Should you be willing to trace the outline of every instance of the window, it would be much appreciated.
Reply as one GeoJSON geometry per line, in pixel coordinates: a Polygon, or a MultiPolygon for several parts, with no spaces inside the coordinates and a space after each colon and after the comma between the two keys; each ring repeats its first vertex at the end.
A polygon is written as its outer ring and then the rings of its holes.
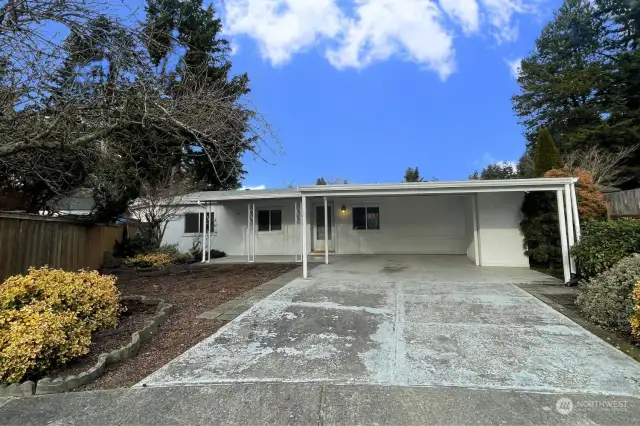
{"type": "Polygon", "coordinates": [[[258,231],[278,231],[282,230],[282,214],[281,210],[258,210],[258,231]]]}
{"type": "MultiPolygon", "coordinates": [[[[184,233],[203,233],[203,227],[204,213],[186,213],[184,222],[185,226],[184,229],[184,233]]],[[[214,220],[214,213],[206,213],[209,218],[209,224],[207,230],[207,232],[210,228],[213,232],[214,220]]]]}
{"type": "Polygon", "coordinates": [[[380,229],[379,212],[379,207],[353,207],[353,230],[369,230],[380,229]]]}

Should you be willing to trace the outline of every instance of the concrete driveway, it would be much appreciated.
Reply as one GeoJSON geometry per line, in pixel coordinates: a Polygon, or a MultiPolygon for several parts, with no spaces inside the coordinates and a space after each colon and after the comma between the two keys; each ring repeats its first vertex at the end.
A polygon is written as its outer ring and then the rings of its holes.
{"type": "Polygon", "coordinates": [[[640,396],[640,365],[518,287],[514,283],[551,282],[548,277],[525,268],[478,268],[462,256],[353,256],[332,258],[331,265],[322,265],[313,270],[310,279],[296,279],[138,384],[150,386],[185,385],[243,382],[329,382],[335,384],[375,384],[401,386],[439,386],[640,396]]]}

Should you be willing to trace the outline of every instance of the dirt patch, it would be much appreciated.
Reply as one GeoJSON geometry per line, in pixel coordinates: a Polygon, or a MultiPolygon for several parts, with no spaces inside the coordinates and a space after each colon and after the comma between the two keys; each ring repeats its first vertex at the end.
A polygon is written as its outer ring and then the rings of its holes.
{"type": "Polygon", "coordinates": [[[580,312],[576,303],[577,294],[576,291],[558,292],[559,293],[541,290],[535,291],[528,291],[540,300],[566,316],[581,326],[636,360],[640,362],[640,341],[636,338],[627,333],[623,333],[617,330],[611,330],[600,326],[592,322],[580,312]]]}
{"type": "Polygon", "coordinates": [[[152,274],[127,271],[119,271],[117,285],[122,295],[142,295],[162,299],[175,306],[175,310],[153,338],[142,346],[138,355],[122,363],[108,367],[107,372],[97,380],[79,390],[108,389],[131,386],[213,333],[225,323],[225,321],[198,319],[198,315],[240,295],[247,291],[299,266],[295,264],[210,265],[203,266],[196,264],[172,269],[164,274],[156,271],[152,274]]]}
{"type": "Polygon", "coordinates": [[[577,294],[545,294],[546,297],[552,300],[556,303],[566,308],[578,311],[576,303],[577,294]]]}
{"type": "Polygon", "coordinates": [[[95,365],[100,355],[122,347],[131,341],[131,337],[133,333],[143,328],[146,321],[152,318],[155,313],[156,306],[148,306],[138,301],[126,300],[121,303],[126,308],[120,315],[117,329],[107,329],[99,331],[93,334],[89,354],[83,357],[77,359],[58,369],[47,376],[53,378],[71,375],[77,375],[88,370],[95,365]]]}

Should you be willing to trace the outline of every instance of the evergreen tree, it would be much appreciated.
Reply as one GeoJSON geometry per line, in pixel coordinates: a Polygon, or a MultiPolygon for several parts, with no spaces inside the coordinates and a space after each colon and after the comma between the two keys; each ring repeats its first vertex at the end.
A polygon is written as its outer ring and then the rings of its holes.
{"type": "Polygon", "coordinates": [[[540,36],[536,41],[534,51],[521,61],[521,71],[518,78],[520,93],[512,97],[513,108],[525,129],[525,135],[529,145],[535,144],[538,129],[545,126],[549,129],[561,151],[565,152],[582,143],[588,138],[588,129],[594,129],[601,125],[604,111],[599,95],[606,83],[605,75],[606,57],[602,51],[605,35],[605,24],[596,14],[596,10],[589,0],[565,0],[550,22],[545,26],[540,36]]]}
{"type": "Polygon", "coordinates": [[[477,170],[471,175],[469,177],[470,180],[479,180],[477,179],[486,180],[509,179],[518,178],[517,172],[511,164],[491,164],[486,167],[479,174],[477,170]]]}
{"type": "Polygon", "coordinates": [[[420,175],[418,167],[413,168],[409,167],[405,170],[404,182],[423,182],[424,178],[420,176],[420,175]]]}
{"type": "MultiPolygon", "coordinates": [[[[521,231],[524,237],[525,253],[529,258],[532,266],[544,269],[559,277],[562,273],[562,262],[559,231],[556,194],[547,192],[530,192],[525,194],[522,207],[523,219],[520,224],[521,231]]],[[[559,153],[547,128],[541,128],[539,134],[538,140],[535,145],[533,154],[535,177],[543,177],[548,171],[561,167],[561,162],[559,153]]]]}
{"type": "Polygon", "coordinates": [[[541,177],[548,171],[560,167],[562,162],[559,151],[554,142],[548,129],[546,128],[541,128],[539,132],[538,139],[536,145],[534,163],[535,161],[535,173],[536,177],[541,177]]]}
{"type": "Polygon", "coordinates": [[[317,185],[327,185],[327,184],[326,180],[322,177],[321,177],[317,179],[316,184],[317,185]]]}
{"type": "MultiPolygon", "coordinates": [[[[221,37],[222,23],[215,13],[213,6],[203,7],[203,0],[148,0],[146,9],[147,19],[144,28],[149,40],[147,46],[152,62],[166,82],[168,91],[174,96],[181,96],[183,87],[190,85],[209,85],[223,92],[227,101],[231,104],[250,92],[248,74],[231,76],[230,46],[227,40],[221,37]]],[[[205,154],[194,140],[185,144],[186,158],[183,165],[185,170],[196,180],[205,182],[207,190],[235,189],[240,187],[240,181],[246,172],[243,168],[242,159],[243,154],[252,147],[255,138],[247,138],[247,126],[253,115],[252,111],[239,111],[244,116],[244,120],[231,120],[221,131],[220,138],[229,142],[228,146],[238,146],[234,155],[221,157],[213,153],[205,154]]]]}

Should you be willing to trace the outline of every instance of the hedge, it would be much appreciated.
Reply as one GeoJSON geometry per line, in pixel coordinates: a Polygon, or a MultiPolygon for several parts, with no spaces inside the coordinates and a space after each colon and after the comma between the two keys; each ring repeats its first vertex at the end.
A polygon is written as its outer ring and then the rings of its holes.
{"type": "Polygon", "coordinates": [[[634,310],[632,294],[635,283],[640,280],[640,255],[635,254],[620,261],[610,269],[595,277],[583,283],[578,290],[577,305],[586,318],[599,325],[612,330],[625,333],[631,333],[631,325],[630,320],[634,310]]]}
{"type": "Polygon", "coordinates": [[[640,220],[624,219],[615,221],[589,221],[584,223],[580,242],[573,247],[572,252],[581,273],[584,277],[594,277],[610,268],[622,259],[634,253],[640,252],[640,220]]]}

